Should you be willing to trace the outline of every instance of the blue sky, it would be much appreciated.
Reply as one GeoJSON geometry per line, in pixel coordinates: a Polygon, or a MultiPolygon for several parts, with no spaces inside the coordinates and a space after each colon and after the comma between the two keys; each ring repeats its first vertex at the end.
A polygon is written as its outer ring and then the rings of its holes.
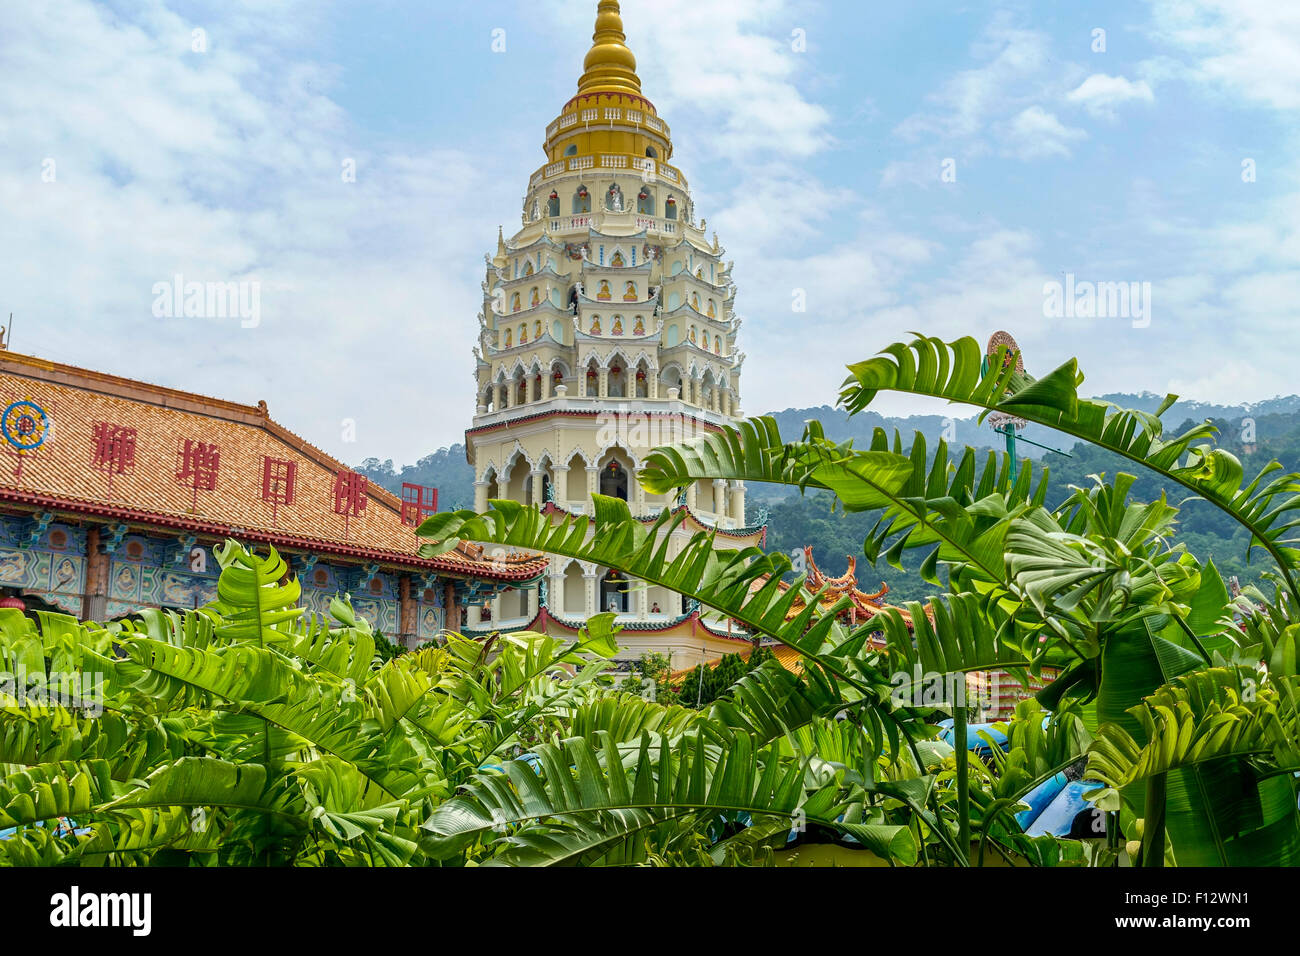
{"type": "MultiPolygon", "coordinates": [[[[675,160],[691,180],[697,207],[735,262],[747,413],[834,402],[841,366],[917,330],[947,338],[1008,328],[1021,342],[1031,371],[1044,372],[1077,354],[1091,392],[1165,390],[1228,404],[1293,392],[1300,295],[1300,7],[1271,0],[1152,0],[1079,4],[626,0],[622,13],[646,93],[674,128],[675,160]],[[1150,322],[1045,315],[1044,283],[1077,280],[1150,282],[1150,322]],[[808,310],[790,308],[802,288],[808,310]]],[[[409,460],[459,439],[472,409],[471,358],[484,253],[494,248],[497,224],[515,227],[528,175],[542,163],[543,130],[574,91],[594,20],[595,0],[472,3],[122,0],[45,0],[0,11],[0,201],[0,313],[16,313],[15,349],[249,403],[265,398],[277,420],[340,457],[409,460]],[[153,287],[179,273],[196,281],[257,280],[261,321],[155,317],[153,287]],[[493,30],[505,30],[505,52],[491,51],[493,30]],[[355,160],[356,182],[342,182],[341,165],[355,160]]],[[[922,410],[899,400],[881,411],[922,410]]]]}

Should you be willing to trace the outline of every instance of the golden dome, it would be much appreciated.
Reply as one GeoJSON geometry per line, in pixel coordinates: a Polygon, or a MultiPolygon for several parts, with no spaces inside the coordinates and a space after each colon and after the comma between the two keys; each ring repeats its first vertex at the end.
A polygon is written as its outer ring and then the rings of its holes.
{"type": "Polygon", "coordinates": [[[636,59],[626,44],[618,0],[599,0],[592,47],[584,59],[584,72],[579,80],[578,95],[601,91],[641,95],[641,84],[636,72],[636,59]]]}

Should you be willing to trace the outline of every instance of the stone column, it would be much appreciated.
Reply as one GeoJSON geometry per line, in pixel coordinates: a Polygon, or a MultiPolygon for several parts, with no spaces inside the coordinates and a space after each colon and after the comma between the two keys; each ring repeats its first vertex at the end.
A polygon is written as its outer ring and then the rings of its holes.
{"type": "Polygon", "coordinates": [[[507,399],[508,387],[508,383],[498,383],[496,387],[496,410],[501,411],[508,407],[507,399]]]}
{"type": "Polygon", "coordinates": [[[552,558],[552,563],[549,568],[548,607],[552,614],[564,612],[565,604],[564,584],[565,580],[562,569],[557,566],[552,558]]]}
{"type": "Polygon", "coordinates": [[[586,385],[587,383],[586,368],[580,368],[575,375],[577,387],[577,397],[582,398],[586,398],[586,385]]]}
{"type": "Polygon", "coordinates": [[[745,526],[745,487],[743,481],[732,481],[731,486],[731,502],[730,513],[740,527],[745,526]]]}
{"type": "Polygon", "coordinates": [[[568,477],[569,469],[568,465],[554,465],[553,470],[553,480],[554,496],[558,505],[567,509],[568,493],[568,477]]]}
{"type": "Polygon", "coordinates": [[[474,482],[474,510],[480,514],[486,512],[488,505],[488,492],[489,482],[485,480],[478,480],[474,482]]]}
{"type": "Polygon", "coordinates": [[[609,372],[607,367],[601,367],[598,371],[598,394],[601,399],[608,398],[608,380],[609,372]]]}
{"type": "Polygon", "coordinates": [[[721,517],[727,514],[726,490],[727,486],[727,480],[718,478],[713,480],[713,504],[712,509],[717,517],[721,517]]]}
{"type": "Polygon", "coordinates": [[[526,385],[526,402],[530,404],[538,400],[538,396],[536,393],[537,389],[537,381],[535,376],[527,375],[525,379],[526,385]]]}
{"type": "Polygon", "coordinates": [[[398,603],[399,621],[399,628],[398,643],[407,648],[413,648],[416,640],[416,612],[415,601],[412,594],[411,578],[409,574],[401,574],[399,580],[399,599],[398,603]]]}
{"type": "Polygon", "coordinates": [[[595,570],[584,571],[584,591],[585,617],[589,617],[598,612],[599,596],[599,591],[597,574],[595,570]]]}
{"type": "Polygon", "coordinates": [[[545,476],[545,470],[534,470],[529,473],[532,480],[531,487],[532,494],[530,504],[536,507],[540,508],[544,506],[544,494],[543,487],[545,476]]]}
{"type": "Polygon", "coordinates": [[[699,513],[698,492],[698,482],[693,481],[687,486],[686,495],[686,505],[692,512],[699,513]]]}
{"type": "Polygon", "coordinates": [[[443,597],[444,615],[444,629],[453,632],[459,632],[462,627],[462,609],[455,599],[455,585],[449,581],[445,584],[443,597]]]}
{"type": "Polygon", "coordinates": [[[542,385],[542,400],[549,400],[552,396],[552,369],[543,370],[541,379],[542,385]]]}
{"type": "Polygon", "coordinates": [[[583,507],[584,513],[590,514],[593,513],[592,502],[592,496],[598,492],[599,485],[598,483],[599,467],[595,465],[586,465],[587,483],[587,489],[583,507]]]}
{"type": "Polygon", "coordinates": [[[646,493],[638,478],[639,471],[634,471],[629,477],[629,506],[634,516],[644,515],[647,510],[646,493]]]}
{"type": "Polygon", "coordinates": [[[649,612],[649,597],[648,590],[644,582],[637,580],[634,584],[635,613],[638,620],[646,620],[649,612]]]}
{"type": "Polygon", "coordinates": [[[466,608],[467,626],[476,627],[482,623],[482,608],[479,604],[471,605],[466,608]]]}
{"type": "Polygon", "coordinates": [[[647,386],[647,394],[649,399],[658,399],[659,386],[658,369],[653,367],[647,370],[648,381],[647,386]]]}
{"type": "Polygon", "coordinates": [[[528,617],[530,621],[536,618],[539,608],[539,589],[536,587],[530,589],[526,592],[527,596],[528,617]]]}
{"type": "Polygon", "coordinates": [[[106,607],[110,566],[110,556],[101,549],[100,530],[96,527],[92,527],[87,531],[86,548],[86,582],[83,596],[82,619],[99,622],[106,618],[106,607]]]}

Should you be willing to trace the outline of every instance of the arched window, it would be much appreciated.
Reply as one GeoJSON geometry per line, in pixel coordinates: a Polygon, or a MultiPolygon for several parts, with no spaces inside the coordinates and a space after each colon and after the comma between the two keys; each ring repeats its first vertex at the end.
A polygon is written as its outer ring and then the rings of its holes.
{"type": "Polygon", "coordinates": [[[617,183],[611,183],[606,192],[606,209],[613,211],[622,211],[624,208],[623,196],[621,188],[617,183]]]}
{"type": "Polygon", "coordinates": [[[610,570],[601,578],[600,591],[600,612],[626,613],[628,608],[628,586],[627,581],[618,571],[610,570]]]}
{"type": "Polygon", "coordinates": [[[628,475],[622,464],[612,457],[608,464],[601,469],[599,485],[600,494],[628,501],[628,475]]]}
{"type": "Polygon", "coordinates": [[[678,217],[677,203],[673,195],[669,194],[665,204],[665,218],[671,220],[676,220],[678,217]]]}
{"type": "Polygon", "coordinates": [[[560,210],[560,205],[558,193],[554,189],[548,197],[547,206],[547,215],[551,217],[558,217],[560,210]]]}
{"type": "Polygon", "coordinates": [[[591,198],[586,185],[580,185],[574,195],[572,202],[572,210],[573,214],[587,213],[591,212],[591,198]]]}
{"type": "Polygon", "coordinates": [[[553,321],[551,328],[551,337],[558,343],[563,344],[564,340],[563,335],[563,323],[557,319],[553,321]]]}
{"type": "Polygon", "coordinates": [[[620,359],[615,358],[612,362],[607,375],[607,393],[609,397],[621,398],[627,396],[626,381],[626,371],[620,359]]]}
{"type": "Polygon", "coordinates": [[[679,332],[677,324],[672,324],[665,331],[665,347],[671,348],[677,345],[679,340],[679,332]]]}
{"type": "Polygon", "coordinates": [[[578,150],[576,144],[570,144],[565,149],[563,155],[566,157],[575,156],[578,150]]]}
{"type": "Polygon", "coordinates": [[[655,215],[655,203],[652,190],[647,186],[643,186],[639,192],[637,198],[637,210],[640,214],[655,215]]]}
{"type": "Polygon", "coordinates": [[[657,159],[658,155],[656,148],[653,146],[647,146],[645,153],[646,156],[653,159],[657,159]]]}

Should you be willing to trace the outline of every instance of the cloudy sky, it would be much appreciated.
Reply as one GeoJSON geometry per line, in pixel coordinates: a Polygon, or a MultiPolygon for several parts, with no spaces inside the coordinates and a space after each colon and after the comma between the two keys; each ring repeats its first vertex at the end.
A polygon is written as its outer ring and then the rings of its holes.
{"type": "MultiPolygon", "coordinates": [[[[646,92],[674,128],[675,161],[692,181],[697,206],[736,263],[747,413],[834,402],[842,366],[916,330],[945,337],[1010,329],[1039,373],[1078,354],[1091,392],[1165,390],[1229,404],[1294,392],[1300,300],[1300,5],[1274,0],[1107,0],[1091,3],[827,0],[625,0],[622,13],[646,92]],[[1047,314],[1045,283],[1150,282],[1149,320],[1047,314]],[[807,311],[791,309],[803,289],[807,311]]],[[[8,0],[0,13],[0,318],[15,313],[15,350],[239,401],[266,400],[278,421],[344,459],[392,458],[401,464],[461,438],[474,402],[470,371],[484,253],[494,248],[497,224],[515,228],[526,179],[542,162],[543,131],[573,92],[590,37],[596,1],[183,0],[8,0]],[[187,281],[257,281],[261,322],[155,315],[156,286],[180,275],[187,281]]]]}

